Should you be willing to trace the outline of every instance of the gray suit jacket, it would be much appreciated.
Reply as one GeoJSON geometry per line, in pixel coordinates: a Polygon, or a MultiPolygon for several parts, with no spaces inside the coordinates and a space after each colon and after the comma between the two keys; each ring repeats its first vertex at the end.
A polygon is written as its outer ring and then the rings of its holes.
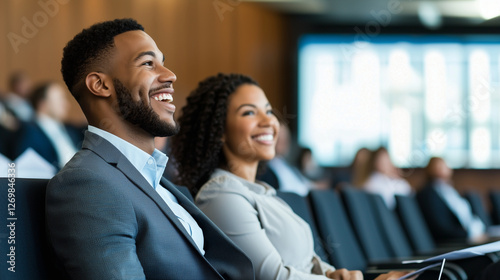
{"type": "Polygon", "coordinates": [[[253,268],[251,262],[199,209],[166,179],[162,179],[161,184],[172,193],[197,222],[203,231],[205,240],[205,256],[202,255],[189,235],[178,219],[159,195],[125,157],[111,144],[100,136],[87,131],[82,149],[48,184],[46,198],[46,225],[50,242],[55,252],[58,262],[71,279],[243,279],[254,279],[253,268]]]}

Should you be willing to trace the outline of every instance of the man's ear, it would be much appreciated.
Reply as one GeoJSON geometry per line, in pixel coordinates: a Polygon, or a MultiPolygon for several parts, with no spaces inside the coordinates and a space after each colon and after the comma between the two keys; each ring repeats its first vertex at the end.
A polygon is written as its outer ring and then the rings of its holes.
{"type": "Polygon", "coordinates": [[[111,82],[109,78],[106,74],[99,72],[92,72],[87,75],[85,80],[86,86],[91,93],[97,96],[104,97],[109,97],[111,94],[111,90],[110,86],[111,82]]]}

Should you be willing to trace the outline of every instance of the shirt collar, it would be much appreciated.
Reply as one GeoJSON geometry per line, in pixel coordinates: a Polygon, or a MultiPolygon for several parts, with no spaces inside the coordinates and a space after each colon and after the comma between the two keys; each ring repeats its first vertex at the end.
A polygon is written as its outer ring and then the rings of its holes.
{"type": "Polygon", "coordinates": [[[59,122],[45,115],[40,114],[36,116],[36,122],[41,126],[50,131],[52,131],[56,129],[60,129],[62,126],[63,125],[59,122]]]}
{"type": "Polygon", "coordinates": [[[166,155],[159,150],[155,149],[152,155],[150,155],[132,144],[113,134],[93,126],[89,125],[87,130],[102,137],[108,141],[120,151],[143,176],[150,184],[154,189],[158,186],[165,169],[168,159],[166,155]]]}

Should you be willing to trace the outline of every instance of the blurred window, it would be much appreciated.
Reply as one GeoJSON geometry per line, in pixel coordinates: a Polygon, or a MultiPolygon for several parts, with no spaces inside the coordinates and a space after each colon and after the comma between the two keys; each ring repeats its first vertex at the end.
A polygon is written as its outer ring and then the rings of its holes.
{"type": "Polygon", "coordinates": [[[452,168],[500,168],[500,70],[499,57],[500,41],[495,37],[465,36],[420,36],[382,35],[365,38],[355,35],[309,35],[301,38],[299,45],[298,83],[298,123],[299,143],[312,149],[314,157],[320,164],[328,166],[348,166],[360,147],[376,148],[382,145],[387,147],[395,164],[401,167],[413,167],[424,166],[430,156],[443,156],[452,168]]]}

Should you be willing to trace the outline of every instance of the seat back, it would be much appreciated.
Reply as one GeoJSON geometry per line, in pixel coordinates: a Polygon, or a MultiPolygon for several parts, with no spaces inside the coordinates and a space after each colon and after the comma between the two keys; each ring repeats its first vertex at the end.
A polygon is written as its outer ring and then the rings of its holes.
{"type": "Polygon", "coordinates": [[[313,235],[315,248],[314,248],[317,255],[323,260],[328,262],[329,259],[326,253],[320,238],[316,224],[313,218],[309,204],[306,198],[299,195],[291,192],[287,192],[277,191],[277,196],[284,200],[292,209],[295,213],[308,223],[311,229],[313,235]]]}
{"type": "Polygon", "coordinates": [[[2,236],[0,236],[0,242],[2,250],[0,265],[2,279],[28,279],[32,280],[43,279],[57,279],[54,269],[52,265],[53,256],[46,239],[45,222],[45,193],[48,180],[44,179],[27,179],[15,178],[13,184],[6,178],[0,178],[1,193],[0,206],[3,221],[12,226],[8,227],[7,231],[2,231],[2,236]],[[10,193],[15,194],[10,196],[15,199],[10,202],[7,199],[10,193]],[[10,272],[8,269],[15,265],[15,272],[10,272]],[[13,187],[9,188],[9,182],[13,187]],[[13,256],[6,256],[10,254],[13,256]]]}
{"type": "Polygon", "coordinates": [[[493,223],[496,225],[500,225],[500,191],[492,191],[489,193],[489,197],[491,202],[493,223]]]}
{"type": "Polygon", "coordinates": [[[476,191],[470,190],[464,194],[465,197],[468,201],[472,209],[473,213],[479,217],[487,227],[492,225],[491,217],[487,211],[483,202],[480,194],[476,191]]]}
{"type": "Polygon", "coordinates": [[[414,196],[408,196],[396,195],[396,210],[404,230],[414,251],[418,254],[422,255],[431,253],[436,249],[436,245],[430,231],[422,214],[418,204],[414,196]]]}
{"type": "Polygon", "coordinates": [[[391,259],[395,257],[389,249],[380,227],[377,224],[377,219],[372,209],[368,194],[361,190],[350,187],[346,187],[341,192],[344,204],[354,230],[361,246],[367,258],[368,262],[377,262],[391,259]]]}
{"type": "Polygon", "coordinates": [[[403,258],[410,257],[414,255],[412,248],[399,220],[396,215],[396,213],[389,209],[381,196],[377,194],[368,194],[369,199],[371,200],[374,212],[377,218],[378,223],[377,223],[382,231],[388,245],[393,255],[398,258],[403,258]]]}
{"type": "Polygon", "coordinates": [[[183,186],[177,186],[176,184],[176,188],[192,202],[194,203],[194,198],[190,191],[187,187],[183,186]]]}
{"type": "Polygon", "coordinates": [[[355,235],[342,204],[342,202],[338,194],[332,190],[310,190],[309,197],[313,213],[317,223],[319,232],[328,255],[329,255],[330,263],[339,268],[346,268],[352,270],[360,270],[364,271],[367,267],[367,263],[364,255],[355,235]]]}

